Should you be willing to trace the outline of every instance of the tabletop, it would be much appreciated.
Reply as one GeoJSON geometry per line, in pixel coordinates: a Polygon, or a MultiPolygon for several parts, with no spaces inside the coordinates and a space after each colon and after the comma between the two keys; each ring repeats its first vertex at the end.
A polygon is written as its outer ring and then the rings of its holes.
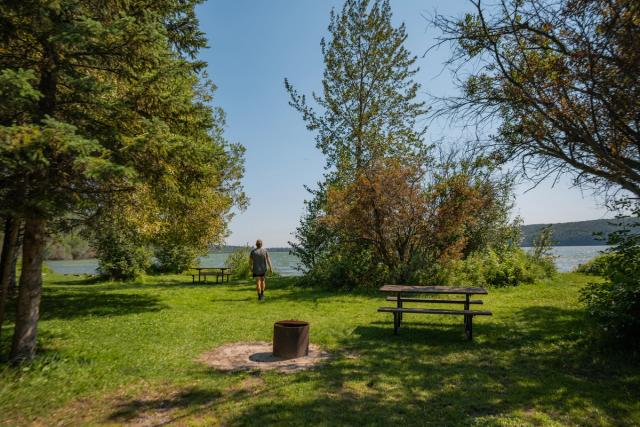
{"type": "Polygon", "coordinates": [[[229,267],[194,267],[194,269],[199,271],[202,270],[212,269],[221,270],[223,271],[229,269],[229,267]]]}
{"type": "Polygon", "coordinates": [[[458,287],[436,286],[419,286],[397,285],[384,285],[379,290],[383,292],[399,292],[437,294],[461,294],[465,295],[480,294],[489,294],[484,288],[476,287],[458,287]]]}

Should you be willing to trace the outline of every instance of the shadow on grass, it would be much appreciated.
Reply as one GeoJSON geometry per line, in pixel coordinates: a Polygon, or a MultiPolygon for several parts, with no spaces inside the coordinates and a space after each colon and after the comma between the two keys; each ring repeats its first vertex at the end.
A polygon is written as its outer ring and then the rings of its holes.
{"type": "Polygon", "coordinates": [[[54,319],[69,319],[88,316],[115,316],[148,312],[155,312],[166,308],[166,305],[161,304],[159,298],[149,295],[114,293],[107,293],[95,291],[91,292],[77,292],[59,291],[48,289],[42,297],[41,308],[41,319],[45,320],[54,319]]]}
{"type": "Polygon", "coordinates": [[[214,403],[222,397],[222,393],[216,390],[212,391],[198,388],[189,388],[173,396],[154,399],[136,399],[120,403],[108,417],[108,421],[123,423],[142,422],[146,425],[162,425],[175,422],[190,414],[175,414],[176,410],[193,407],[198,408],[204,406],[208,406],[214,403]]]}
{"type": "Polygon", "coordinates": [[[582,322],[581,311],[538,306],[521,310],[514,315],[513,324],[487,321],[477,325],[478,340],[471,342],[465,341],[461,325],[443,324],[439,325],[407,324],[399,336],[394,336],[390,326],[371,324],[356,328],[351,336],[342,342],[343,347],[358,357],[340,357],[319,369],[295,376],[295,388],[313,388],[314,392],[302,400],[270,395],[268,399],[257,400],[228,422],[229,425],[314,424],[329,420],[335,425],[365,424],[370,425],[408,424],[423,425],[467,425],[472,422],[496,423],[495,416],[510,417],[517,416],[519,422],[540,423],[556,422],[578,424],[593,423],[592,415],[598,414],[614,424],[628,419],[632,396],[639,390],[638,369],[623,361],[595,361],[589,357],[589,349],[575,339],[574,335],[582,322]],[[620,379],[629,376],[629,369],[636,373],[635,380],[626,383],[620,379]]]}
{"type": "MultiPolygon", "coordinates": [[[[594,359],[587,344],[581,341],[579,331],[583,320],[581,310],[539,306],[532,306],[500,318],[484,320],[475,326],[477,340],[470,342],[464,338],[462,323],[404,321],[400,336],[394,336],[390,322],[373,321],[358,327],[340,342],[332,360],[316,369],[283,377],[273,374],[251,391],[233,390],[221,393],[212,382],[211,388],[185,389],[181,392],[157,399],[135,399],[118,404],[108,419],[112,422],[134,422],[143,418],[159,424],[201,418],[216,412],[225,425],[470,425],[535,424],[627,424],[640,387],[640,370],[629,361],[612,358],[594,359]],[[222,414],[216,408],[225,408],[222,414]]],[[[204,380],[213,374],[206,367],[196,369],[204,380]]],[[[235,383],[251,374],[237,373],[235,383]]]]}

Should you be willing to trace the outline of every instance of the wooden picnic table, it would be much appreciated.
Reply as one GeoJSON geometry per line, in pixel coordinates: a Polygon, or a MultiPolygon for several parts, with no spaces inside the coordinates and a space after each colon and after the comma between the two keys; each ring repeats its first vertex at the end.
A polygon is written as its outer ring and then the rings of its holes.
{"type": "Polygon", "coordinates": [[[386,301],[396,301],[396,307],[382,307],[377,310],[380,312],[391,312],[394,316],[394,334],[397,334],[401,324],[403,313],[449,315],[464,315],[464,328],[467,338],[471,340],[473,336],[472,329],[472,321],[474,316],[479,315],[492,315],[491,311],[481,310],[471,310],[469,306],[483,304],[483,300],[472,300],[471,295],[484,295],[488,294],[485,288],[476,287],[421,286],[399,285],[385,285],[380,288],[381,292],[396,294],[394,297],[387,297],[386,301]],[[412,308],[404,307],[404,303],[460,304],[464,306],[464,310],[454,309],[426,308],[412,308]],[[464,295],[465,299],[420,298],[416,298],[414,294],[451,295],[464,295]],[[406,295],[411,293],[411,297],[406,295]]]}
{"type": "MultiPolygon", "coordinates": [[[[231,269],[228,267],[194,267],[193,269],[198,271],[198,283],[202,282],[201,278],[204,278],[204,282],[206,282],[206,276],[211,275],[216,276],[216,283],[219,283],[219,278],[222,277],[222,283],[224,283],[225,275],[227,278],[227,283],[229,280],[230,273],[225,273],[225,271],[231,269]]],[[[195,275],[192,275],[192,279],[195,283],[195,275]]]]}

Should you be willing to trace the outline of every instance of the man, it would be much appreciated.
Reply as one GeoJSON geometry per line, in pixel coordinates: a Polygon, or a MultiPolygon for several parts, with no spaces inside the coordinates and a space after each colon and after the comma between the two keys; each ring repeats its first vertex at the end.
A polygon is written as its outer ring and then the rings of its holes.
{"type": "Polygon", "coordinates": [[[265,279],[265,275],[268,267],[269,272],[272,273],[272,264],[268,253],[266,249],[262,247],[263,243],[261,240],[256,240],[256,248],[251,251],[249,259],[249,265],[254,277],[256,280],[256,292],[257,290],[259,300],[264,300],[264,291],[266,286],[265,279]]]}

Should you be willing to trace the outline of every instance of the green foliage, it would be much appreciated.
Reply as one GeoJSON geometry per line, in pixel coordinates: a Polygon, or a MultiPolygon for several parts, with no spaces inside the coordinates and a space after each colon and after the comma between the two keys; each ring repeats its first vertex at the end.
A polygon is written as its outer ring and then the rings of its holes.
{"type": "Polygon", "coordinates": [[[486,149],[505,161],[519,159],[528,175],[539,181],[551,174],[571,174],[575,184],[607,190],[625,190],[640,197],[640,165],[638,161],[640,136],[634,123],[640,112],[640,60],[636,43],[640,35],[640,11],[637,0],[621,0],[613,2],[598,0],[515,0],[494,2],[471,1],[473,12],[460,17],[435,16],[434,23],[442,32],[434,45],[450,41],[453,49],[448,62],[463,94],[450,97],[444,101],[440,112],[468,120],[467,125],[482,128],[489,122],[499,123],[496,129],[489,127],[494,135],[487,139],[486,149]]]}
{"type": "Polygon", "coordinates": [[[0,213],[25,221],[25,236],[31,229],[38,238],[25,239],[24,252],[37,261],[20,276],[34,290],[20,295],[12,358],[30,358],[34,356],[41,279],[40,270],[45,247],[42,231],[70,217],[88,222],[86,226],[104,225],[92,230],[103,273],[121,280],[133,277],[148,265],[148,245],[168,250],[180,246],[203,251],[209,243],[218,243],[225,234],[233,205],[242,208],[246,201],[239,181],[243,173],[242,148],[226,142],[222,136],[224,113],[210,106],[215,87],[202,71],[206,63],[196,59],[199,49],[207,45],[194,11],[199,0],[168,0],[148,3],[132,1],[38,0],[3,2],[0,6],[0,181],[0,213]],[[119,214],[118,230],[108,219],[119,214]]]}
{"type": "Polygon", "coordinates": [[[285,86],[290,95],[290,105],[300,112],[309,130],[316,132],[316,145],[326,157],[327,168],[335,167],[335,180],[342,181],[352,179],[357,170],[372,160],[387,156],[413,160],[417,156],[426,157],[426,148],[422,140],[426,127],[421,119],[427,111],[424,103],[415,98],[421,86],[412,79],[419,69],[415,65],[417,59],[403,46],[407,36],[404,24],[393,27],[391,8],[388,0],[346,0],[339,14],[332,9],[329,26],[330,40],[321,39],[321,47],[325,66],[322,82],[322,94],[311,96],[320,109],[314,109],[307,101],[305,95],[300,95],[285,78],[285,86]]]}
{"type": "Polygon", "coordinates": [[[99,259],[98,272],[103,276],[110,279],[123,281],[136,279],[142,275],[150,266],[150,251],[130,236],[123,235],[122,230],[115,229],[103,230],[103,231],[97,235],[94,241],[97,257],[99,259]]]}
{"type": "Polygon", "coordinates": [[[156,271],[164,273],[180,273],[185,271],[194,265],[194,262],[198,254],[193,247],[180,245],[165,245],[155,250],[154,253],[156,259],[156,263],[153,267],[156,271]]]}
{"type": "Polygon", "coordinates": [[[640,227],[639,217],[640,209],[637,205],[633,211],[634,223],[630,224],[629,228],[612,233],[609,238],[609,244],[614,245],[597,263],[597,268],[606,279],[605,283],[591,283],[582,290],[582,298],[587,307],[588,314],[595,321],[599,334],[607,341],[614,342],[623,346],[640,347],[640,336],[637,332],[640,328],[640,234],[632,232],[633,228],[640,227]]]}
{"type": "MultiPolygon", "coordinates": [[[[545,258],[538,258],[517,247],[513,247],[503,251],[498,251],[488,248],[482,251],[473,253],[465,259],[454,263],[450,269],[442,273],[444,283],[451,285],[458,285],[496,287],[502,287],[515,286],[526,283],[532,283],[538,280],[552,278],[556,271],[553,261],[545,258]]],[[[423,280],[429,280],[427,275],[423,280]]],[[[435,284],[432,279],[431,283],[435,284]]]]}
{"type": "Polygon", "coordinates": [[[323,286],[338,289],[375,288],[385,283],[389,283],[391,278],[390,270],[378,258],[373,247],[357,245],[332,245],[330,249],[324,251],[315,261],[311,269],[306,272],[304,276],[299,279],[299,283],[303,286],[323,286]]]}
{"type": "Polygon", "coordinates": [[[545,227],[541,230],[539,234],[533,241],[533,248],[532,255],[535,259],[539,259],[552,258],[553,256],[551,251],[554,243],[552,239],[552,229],[550,225],[545,227]]]}
{"type": "Polygon", "coordinates": [[[332,11],[329,25],[330,39],[320,41],[325,65],[322,94],[312,96],[319,109],[312,108],[304,95],[300,95],[285,78],[285,86],[291,97],[290,105],[300,112],[309,130],[316,132],[316,145],[326,157],[327,170],[331,170],[319,184],[317,190],[309,190],[313,196],[306,204],[306,212],[296,232],[296,242],[290,243],[310,281],[338,287],[370,286],[388,275],[380,273],[379,259],[369,245],[355,244],[339,238],[337,230],[320,221],[327,209],[327,189],[332,186],[339,187],[350,184],[364,167],[385,157],[393,157],[414,162],[425,160],[427,149],[422,140],[425,130],[421,120],[426,112],[425,104],[415,99],[421,85],[412,80],[417,71],[416,60],[404,46],[407,35],[404,25],[393,27],[391,9],[388,1],[347,0],[339,12],[332,11]]]}
{"type": "Polygon", "coordinates": [[[116,164],[109,158],[110,152],[93,139],[89,139],[79,134],[76,127],[47,117],[40,124],[0,127],[0,182],[1,186],[0,197],[8,198],[3,205],[3,210],[7,210],[16,215],[24,216],[28,213],[49,218],[58,218],[74,209],[81,209],[87,206],[87,199],[81,195],[95,187],[97,181],[104,180],[126,179],[132,173],[131,169],[116,164]]]}
{"type": "Polygon", "coordinates": [[[593,275],[604,276],[611,262],[611,258],[616,255],[610,253],[603,253],[593,258],[585,263],[578,266],[575,271],[581,273],[589,274],[593,275]]]}
{"type": "Polygon", "coordinates": [[[292,252],[299,257],[306,276],[300,281],[337,287],[372,287],[386,282],[431,281],[445,274],[451,262],[487,248],[502,250],[519,243],[518,223],[510,220],[513,180],[509,177],[499,176],[492,160],[485,157],[464,158],[456,152],[438,162],[430,156],[429,148],[422,142],[426,128],[419,126],[427,111],[426,105],[415,98],[420,87],[414,80],[416,60],[404,46],[406,34],[404,25],[392,26],[389,1],[347,0],[339,13],[332,12],[329,25],[330,39],[321,43],[325,66],[322,95],[313,95],[317,110],[285,80],[285,85],[291,97],[290,104],[301,113],[308,129],[316,133],[316,145],[326,157],[327,174],[306,203],[306,211],[297,230],[292,252]]]}
{"type": "Polygon", "coordinates": [[[229,268],[231,273],[234,278],[241,279],[247,279],[252,277],[252,273],[249,266],[249,255],[251,251],[250,247],[246,246],[237,249],[228,255],[225,261],[225,266],[229,268]]]}
{"type": "Polygon", "coordinates": [[[95,249],[98,262],[98,271],[104,278],[123,281],[136,279],[151,268],[151,257],[152,253],[145,237],[138,228],[132,226],[125,212],[119,212],[115,210],[109,210],[97,216],[85,232],[90,241],[91,245],[95,249]]]}

